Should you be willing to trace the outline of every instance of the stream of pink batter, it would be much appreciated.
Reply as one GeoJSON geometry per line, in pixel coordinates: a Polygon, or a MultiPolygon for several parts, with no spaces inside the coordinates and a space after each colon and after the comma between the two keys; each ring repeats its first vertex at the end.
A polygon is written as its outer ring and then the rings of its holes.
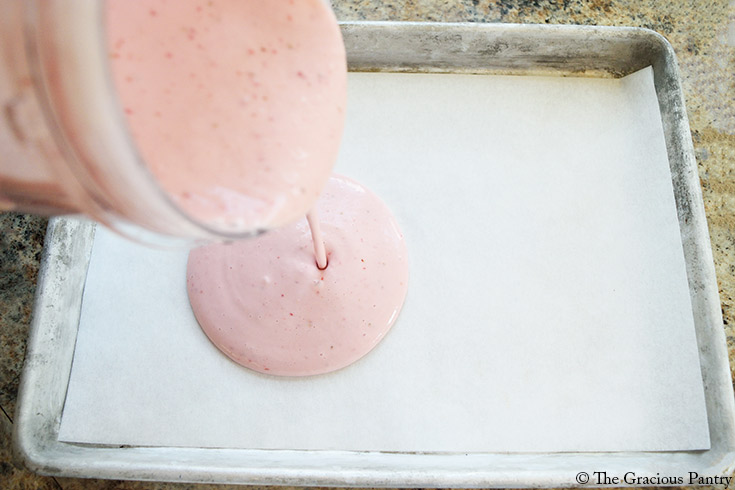
{"type": "Polygon", "coordinates": [[[256,239],[225,245],[210,245],[191,251],[187,274],[189,298],[197,321],[214,344],[239,364],[264,373],[297,376],[319,374],[339,369],[361,358],[383,338],[396,319],[406,293],[408,273],[405,242],[390,212],[378,198],[348,178],[332,178],[307,221],[302,217],[315,203],[336,159],[343,126],[346,91],[346,58],[340,31],[329,5],[323,0],[106,0],[106,24],[111,73],[129,130],[143,162],[169,198],[191,217],[214,228],[230,231],[273,229],[256,239]]]}
{"type": "Polygon", "coordinates": [[[332,177],[316,206],[326,246],[328,266],[322,271],[315,264],[314,246],[306,219],[250,240],[204,246],[190,252],[187,273],[187,288],[192,309],[204,332],[217,347],[238,363],[262,373],[292,376],[316,375],[336,370],[355,362],[377,345],[394,323],[403,304],[407,289],[408,269],[406,245],[394,218],[384,203],[368,190],[345,177],[332,177]]]}
{"type": "Polygon", "coordinates": [[[343,126],[346,91],[346,57],[339,27],[327,2],[321,0],[106,0],[106,25],[111,72],[128,127],[144,163],[173,202],[193,218],[215,228],[233,232],[273,228],[303,217],[319,195],[336,159],[343,126]]]}

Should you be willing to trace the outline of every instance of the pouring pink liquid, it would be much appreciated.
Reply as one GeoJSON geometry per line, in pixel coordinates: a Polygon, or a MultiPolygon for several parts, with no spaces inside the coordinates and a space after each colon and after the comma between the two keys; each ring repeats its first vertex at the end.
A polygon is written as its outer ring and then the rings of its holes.
{"type": "Polygon", "coordinates": [[[257,231],[282,227],[255,240],[203,247],[191,252],[189,291],[196,317],[212,342],[236,361],[257,371],[288,375],[319,374],[346,366],[373,348],[394,322],[406,294],[407,260],[402,235],[386,207],[373,195],[349,179],[333,179],[317,211],[309,215],[310,230],[301,218],[318,198],[336,158],[343,124],[346,93],[346,62],[340,31],[328,4],[321,0],[211,0],[207,1],[113,0],[102,2],[55,1],[39,3],[26,14],[22,2],[4,3],[0,36],[19,51],[27,43],[38,57],[13,59],[13,48],[0,52],[0,102],[4,103],[6,118],[0,122],[0,147],[26,166],[0,166],[0,207],[48,213],[83,212],[129,235],[128,224],[171,235],[206,239],[245,236],[257,231]],[[18,20],[29,17],[33,28],[22,32],[18,20]],[[276,291],[283,301],[271,301],[276,291]]]}

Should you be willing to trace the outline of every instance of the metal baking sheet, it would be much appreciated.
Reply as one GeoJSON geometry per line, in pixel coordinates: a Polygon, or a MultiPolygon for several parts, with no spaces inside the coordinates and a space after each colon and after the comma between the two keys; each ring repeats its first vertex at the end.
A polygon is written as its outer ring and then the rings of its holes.
{"type": "Polygon", "coordinates": [[[707,450],[709,446],[705,402],[678,219],[651,67],[619,79],[408,73],[350,73],[345,135],[335,170],[358,180],[381,196],[393,211],[406,238],[411,274],[408,298],[392,331],[368,357],[331,375],[288,380],[259,376],[230,362],[210,345],[193,315],[185,289],[187,249],[160,251],[134,244],[100,227],[96,231],[84,295],[72,371],[59,433],[61,442],[169,446],[410,452],[494,452],[707,450]]]}
{"type": "Polygon", "coordinates": [[[351,451],[312,451],[151,447],[123,447],[60,443],[58,433],[79,319],[81,297],[94,234],[92,226],[61,220],[52,222],[42,274],[20,405],[16,439],[20,452],[32,468],[52,474],[140,479],[266,483],[408,486],[446,486],[571,485],[580,471],[608,471],[611,475],[640,468],[638,474],[691,471],[710,475],[727,473],[733,459],[732,398],[711,257],[685,113],[673,56],[667,43],[655,33],[639,29],[425,24],[347,24],[343,27],[352,71],[451,72],[530,75],[547,74],[601,77],[622,76],[652,65],[661,112],[685,257],[704,384],[711,443],[710,450],[694,452],[574,453],[500,454],[428,454],[351,451]],[[58,287],[63,277],[64,289],[58,287]]]}

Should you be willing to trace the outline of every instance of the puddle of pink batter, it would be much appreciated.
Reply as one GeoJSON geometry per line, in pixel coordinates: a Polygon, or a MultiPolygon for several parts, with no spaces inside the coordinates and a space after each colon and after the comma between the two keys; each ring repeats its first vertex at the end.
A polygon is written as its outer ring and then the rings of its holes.
{"type": "Polygon", "coordinates": [[[188,295],[195,315],[205,333],[218,348],[239,364],[262,373],[291,376],[315,375],[337,370],[354,362],[374,348],[392,326],[403,304],[407,289],[408,273],[407,251],[403,237],[389,209],[372,193],[353,181],[343,177],[332,177],[316,205],[328,257],[328,268],[320,271],[315,264],[314,246],[306,219],[250,240],[204,246],[190,252],[187,274],[188,295]]]}
{"type": "Polygon", "coordinates": [[[189,215],[201,221],[233,232],[276,227],[302,217],[315,201],[327,179],[336,158],[343,125],[346,96],[346,57],[339,27],[328,3],[322,0],[106,0],[106,26],[111,73],[132,137],[144,162],[171,199],[189,215]]]}

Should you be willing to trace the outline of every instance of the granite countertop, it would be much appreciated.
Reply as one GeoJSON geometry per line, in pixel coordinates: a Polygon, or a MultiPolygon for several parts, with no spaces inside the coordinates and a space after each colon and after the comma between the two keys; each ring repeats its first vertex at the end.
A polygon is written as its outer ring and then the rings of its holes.
{"type": "MultiPolygon", "coordinates": [[[[672,44],[678,57],[703,193],[720,292],[731,370],[735,371],[735,154],[735,2],[728,0],[685,0],[662,2],[646,0],[333,0],[334,9],[339,20],[371,20],[609,25],[646,27],[663,34],[672,44]]],[[[219,486],[68,479],[37,476],[15,466],[11,460],[10,439],[17,392],[34,296],[36,279],[47,220],[43,218],[16,214],[0,214],[0,381],[1,432],[0,443],[0,488],[11,490],[28,489],[220,489],[228,487],[219,486]]]]}

